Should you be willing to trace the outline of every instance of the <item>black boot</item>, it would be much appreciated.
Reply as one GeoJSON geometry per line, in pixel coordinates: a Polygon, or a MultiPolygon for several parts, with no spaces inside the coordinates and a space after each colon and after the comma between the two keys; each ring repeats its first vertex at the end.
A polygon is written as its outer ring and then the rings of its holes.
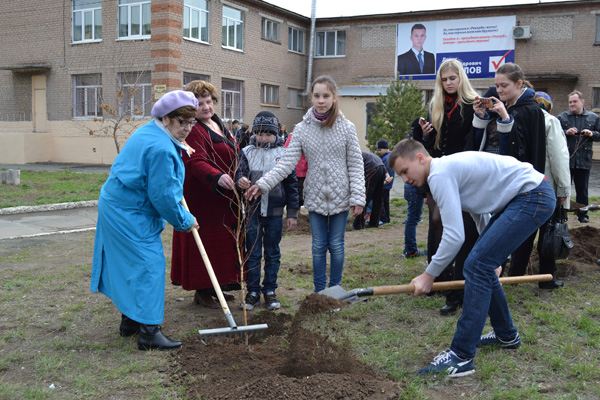
{"type": "Polygon", "coordinates": [[[163,335],[161,331],[161,327],[158,325],[154,325],[140,324],[140,332],[138,340],[138,350],[149,350],[153,349],[164,350],[173,350],[181,347],[183,343],[180,341],[174,341],[163,335]]]}
{"type": "Polygon", "coordinates": [[[543,281],[538,283],[538,287],[541,289],[549,289],[551,290],[559,288],[564,286],[564,282],[559,280],[558,281],[555,277],[550,281],[543,281]]]}
{"type": "Polygon", "coordinates": [[[460,303],[447,303],[445,306],[440,309],[440,314],[443,316],[449,316],[454,315],[456,314],[459,307],[460,307],[460,303]]]}
{"type": "Polygon", "coordinates": [[[122,314],[122,318],[119,330],[121,336],[124,337],[132,336],[139,333],[140,327],[140,323],[137,322],[122,314]]]}

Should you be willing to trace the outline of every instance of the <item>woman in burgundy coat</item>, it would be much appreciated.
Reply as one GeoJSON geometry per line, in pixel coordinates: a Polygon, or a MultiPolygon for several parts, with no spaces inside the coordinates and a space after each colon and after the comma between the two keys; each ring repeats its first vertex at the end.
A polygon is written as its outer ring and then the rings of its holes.
{"type": "MultiPolygon", "coordinates": [[[[196,151],[190,157],[184,156],[185,173],[184,196],[192,213],[197,217],[200,236],[221,288],[231,290],[240,289],[241,275],[235,233],[238,220],[237,202],[233,193],[235,171],[237,164],[239,149],[233,136],[214,112],[214,105],[217,100],[217,90],[212,84],[197,80],[189,83],[184,90],[193,92],[200,103],[196,117],[198,121],[185,142],[196,151]]],[[[194,303],[211,308],[219,308],[218,304],[215,300],[216,295],[205,266],[193,237],[175,231],[173,236],[171,279],[173,284],[180,285],[186,290],[195,290],[194,303]]],[[[235,300],[233,295],[224,293],[226,300],[235,300]]]]}

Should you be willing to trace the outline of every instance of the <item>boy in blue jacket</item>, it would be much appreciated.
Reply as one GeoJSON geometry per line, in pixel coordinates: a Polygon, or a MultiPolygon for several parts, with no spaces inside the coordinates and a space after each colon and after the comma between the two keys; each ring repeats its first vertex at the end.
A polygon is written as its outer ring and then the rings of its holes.
{"type": "MultiPolygon", "coordinates": [[[[240,308],[246,307],[249,311],[260,305],[260,293],[263,293],[266,306],[268,310],[274,310],[280,308],[280,303],[276,298],[277,279],[280,263],[281,254],[279,246],[282,236],[284,207],[287,207],[287,231],[296,229],[299,206],[297,175],[293,171],[288,177],[267,193],[259,197],[250,204],[247,212],[246,241],[246,249],[248,256],[245,266],[248,292],[240,308]],[[261,268],[261,261],[264,246],[264,278],[261,286],[260,282],[261,268]]],[[[241,189],[247,189],[274,167],[285,151],[283,139],[277,136],[279,131],[277,118],[271,112],[263,111],[255,117],[252,130],[254,134],[250,140],[250,145],[244,148],[240,155],[240,161],[236,176],[236,184],[241,189]]]]}

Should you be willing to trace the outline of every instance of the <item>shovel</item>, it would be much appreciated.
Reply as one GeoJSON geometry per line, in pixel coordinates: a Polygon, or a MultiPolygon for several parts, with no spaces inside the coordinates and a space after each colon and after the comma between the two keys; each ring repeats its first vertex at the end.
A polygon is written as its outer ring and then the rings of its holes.
{"type": "MultiPolygon", "coordinates": [[[[213,341],[217,341],[220,337],[233,338],[241,337],[247,335],[249,336],[262,334],[268,328],[268,324],[262,324],[243,326],[237,326],[233,318],[223,294],[211,264],[196,228],[191,231],[193,235],[208,273],[222,309],[230,326],[229,328],[222,328],[199,330],[199,335],[201,340],[206,344],[206,339],[213,341]]],[[[186,201],[183,197],[181,203],[186,210],[189,211],[186,201]]]]}
{"type": "MultiPolygon", "coordinates": [[[[354,289],[346,292],[341,286],[336,286],[330,287],[318,292],[318,294],[329,296],[338,300],[353,303],[363,300],[362,297],[403,293],[414,293],[415,287],[412,283],[405,285],[382,286],[354,289]]],[[[530,275],[498,278],[501,284],[506,285],[530,282],[550,281],[554,277],[550,274],[544,274],[542,275],[530,275]]],[[[464,288],[465,280],[458,281],[436,282],[432,285],[431,291],[451,290],[464,288]]]]}
{"type": "Polygon", "coordinates": [[[598,210],[600,209],[600,205],[586,205],[588,206],[575,202],[576,201],[571,201],[571,203],[570,207],[567,211],[572,211],[577,212],[581,211],[585,212],[589,211],[598,210]]]}

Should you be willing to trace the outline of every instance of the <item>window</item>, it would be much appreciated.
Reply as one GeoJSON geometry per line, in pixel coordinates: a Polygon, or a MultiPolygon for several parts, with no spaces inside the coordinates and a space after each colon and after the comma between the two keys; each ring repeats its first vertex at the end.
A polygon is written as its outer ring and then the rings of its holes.
{"type": "Polygon", "coordinates": [[[197,80],[201,80],[206,82],[210,82],[210,76],[201,74],[190,73],[184,72],[183,75],[183,87],[185,88],[186,85],[191,82],[197,80]]]}
{"type": "Polygon", "coordinates": [[[345,56],[345,49],[346,35],[345,31],[328,31],[324,32],[316,32],[315,56],[320,57],[328,57],[345,56]]]}
{"type": "Polygon", "coordinates": [[[234,49],[243,50],[243,12],[223,5],[222,31],[222,45],[225,47],[234,49]]]}
{"type": "Polygon", "coordinates": [[[279,87],[277,86],[263,84],[261,87],[261,103],[265,104],[274,105],[279,105],[279,87]]]}
{"type": "Polygon", "coordinates": [[[268,19],[263,17],[262,22],[262,38],[273,41],[278,42],[280,41],[279,35],[279,31],[280,27],[279,23],[268,19]]]}
{"type": "Polygon", "coordinates": [[[304,49],[305,35],[304,31],[293,27],[289,27],[288,34],[289,32],[288,39],[288,50],[294,52],[298,53],[303,54],[305,53],[304,49]]]}
{"type": "Polygon", "coordinates": [[[72,37],[73,42],[98,41],[102,39],[102,15],[101,0],[73,0],[73,28],[72,37]]]}
{"type": "Polygon", "coordinates": [[[596,21],[595,42],[596,44],[600,44],[600,14],[597,14],[596,17],[596,21]]]}
{"type": "MultiPolygon", "coordinates": [[[[422,91],[423,95],[423,105],[427,106],[427,104],[428,106],[433,98],[434,91],[432,90],[427,89],[422,91]]],[[[483,93],[481,96],[483,97],[483,93]]]]}
{"type": "Polygon", "coordinates": [[[303,102],[302,91],[298,89],[288,88],[288,107],[296,108],[301,107],[299,108],[303,107],[303,102]]]}
{"type": "Polygon", "coordinates": [[[242,115],[243,111],[242,104],[242,96],[243,82],[241,81],[226,79],[222,79],[222,91],[221,95],[222,107],[222,115],[225,120],[242,120],[242,115]]]}
{"type": "Polygon", "coordinates": [[[598,111],[600,108],[600,88],[593,88],[592,97],[592,109],[598,111]]]}
{"type": "Polygon", "coordinates": [[[86,74],[82,75],[74,75],[74,118],[89,118],[102,116],[102,110],[101,106],[102,98],[102,81],[101,74],[86,74]]]}
{"type": "Polygon", "coordinates": [[[145,1],[141,0],[119,0],[119,13],[118,17],[119,21],[119,38],[137,39],[144,38],[149,38],[151,33],[151,3],[149,0],[145,1]]]}
{"type": "Polygon", "coordinates": [[[185,0],[184,7],[184,14],[183,21],[184,31],[183,36],[186,38],[208,43],[209,42],[208,23],[209,19],[208,2],[207,0],[185,0]]]}
{"type": "Polygon", "coordinates": [[[151,73],[147,72],[129,72],[119,74],[120,91],[122,98],[121,113],[139,117],[149,117],[151,114],[152,103],[151,94],[151,73]]]}
{"type": "Polygon", "coordinates": [[[378,115],[376,104],[375,102],[367,102],[366,105],[366,124],[365,135],[365,139],[368,140],[368,135],[369,127],[372,123],[373,119],[378,115]]]}

